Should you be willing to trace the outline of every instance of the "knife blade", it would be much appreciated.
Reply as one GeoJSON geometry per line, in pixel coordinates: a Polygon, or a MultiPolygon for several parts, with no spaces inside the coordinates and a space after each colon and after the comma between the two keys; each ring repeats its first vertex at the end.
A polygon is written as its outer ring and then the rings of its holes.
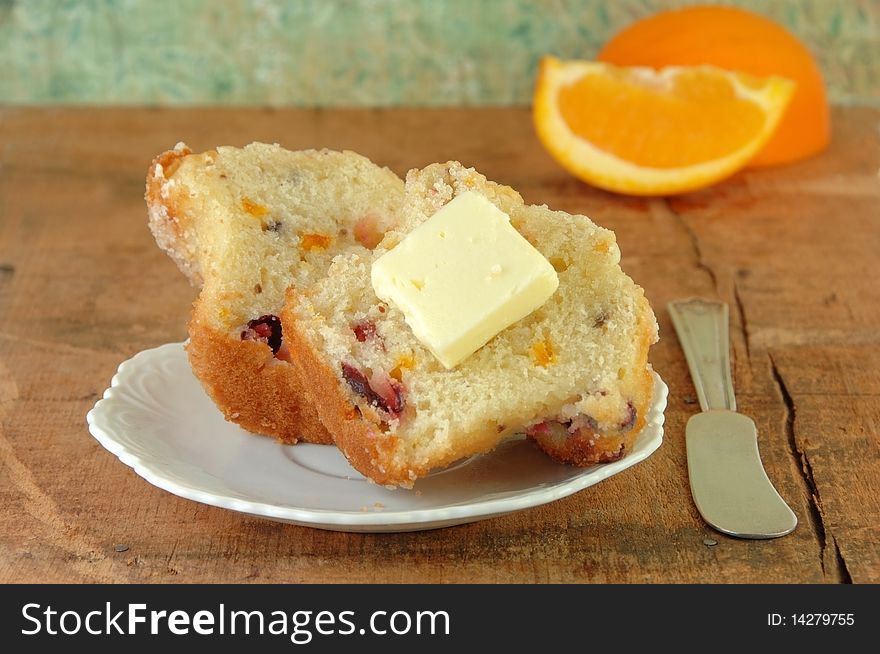
{"type": "Polygon", "coordinates": [[[686,425],[686,444],[689,479],[692,495],[697,509],[707,523],[720,532],[741,538],[760,539],[780,537],[792,532],[797,524],[797,517],[776,490],[765,471],[759,454],[757,429],[752,419],[737,412],[730,367],[728,326],[729,312],[728,305],[720,301],[694,298],[669,302],[668,310],[686,358],[703,413],[692,416],[686,425]]]}

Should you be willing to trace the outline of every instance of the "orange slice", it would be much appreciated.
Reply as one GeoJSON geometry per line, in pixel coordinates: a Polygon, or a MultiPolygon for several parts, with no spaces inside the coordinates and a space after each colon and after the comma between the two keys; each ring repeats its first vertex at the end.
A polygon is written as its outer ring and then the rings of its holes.
{"type": "Polygon", "coordinates": [[[655,68],[673,66],[711,65],[758,76],[777,75],[796,81],[797,89],[775,133],[766,145],[748,164],[749,168],[787,163],[816,154],[828,145],[830,138],[830,123],[828,103],[820,69],[807,47],[785,28],[760,15],[741,8],[722,6],[690,6],[684,8],[660,12],[628,26],[612,38],[597,55],[597,60],[620,66],[649,66],[655,68]]]}
{"type": "Polygon", "coordinates": [[[707,66],[665,68],[659,71],[638,67],[623,68],[597,62],[564,61],[547,56],[542,60],[534,97],[533,118],[539,138],[553,157],[567,170],[584,181],[607,190],[637,195],[664,195],[691,191],[713,184],[742,168],[771,137],[794,91],[795,83],[779,77],[759,78],[707,66]]]}

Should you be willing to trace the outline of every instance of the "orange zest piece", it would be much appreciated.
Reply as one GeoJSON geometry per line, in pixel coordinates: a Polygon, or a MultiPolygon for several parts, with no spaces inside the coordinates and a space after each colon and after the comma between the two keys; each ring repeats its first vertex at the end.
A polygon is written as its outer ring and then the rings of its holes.
{"type": "Polygon", "coordinates": [[[243,210],[252,216],[260,218],[270,213],[268,207],[259,204],[245,197],[241,201],[241,205],[243,210]]]}
{"type": "Polygon", "coordinates": [[[332,237],[320,234],[305,234],[301,236],[300,247],[304,251],[325,250],[331,245],[332,237]]]}
{"type": "Polygon", "coordinates": [[[403,370],[411,370],[415,365],[415,361],[414,357],[408,354],[404,354],[398,358],[396,364],[392,369],[389,374],[398,381],[402,381],[403,370]]]}
{"type": "Polygon", "coordinates": [[[622,68],[597,62],[567,61],[546,57],[542,61],[534,98],[533,117],[538,136],[551,155],[567,170],[584,181],[611,191],[640,195],[661,195],[690,191],[715,183],[742,168],[764,146],[776,127],[794,90],[794,83],[778,77],[757,78],[710,67],[673,67],[658,71],[646,68],[622,68]]]}
{"type": "Polygon", "coordinates": [[[546,367],[556,362],[556,354],[549,338],[535,343],[531,346],[531,356],[536,365],[543,367],[546,367]]]}

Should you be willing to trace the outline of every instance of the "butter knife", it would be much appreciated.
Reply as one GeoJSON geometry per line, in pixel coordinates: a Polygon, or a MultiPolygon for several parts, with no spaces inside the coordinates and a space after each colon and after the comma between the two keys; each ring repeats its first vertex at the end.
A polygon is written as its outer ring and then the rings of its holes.
{"type": "Polygon", "coordinates": [[[686,446],[690,487],[697,509],[708,524],[720,532],[741,538],[766,539],[783,536],[792,532],[797,524],[797,517],[778,493],[766,474],[759,454],[756,425],[751,418],[737,412],[729,359],[728,305],[719,301],[695,298],[670,302],[668,310],[688,363],[702,412],[691,417],[686,425],[686,446]]]}

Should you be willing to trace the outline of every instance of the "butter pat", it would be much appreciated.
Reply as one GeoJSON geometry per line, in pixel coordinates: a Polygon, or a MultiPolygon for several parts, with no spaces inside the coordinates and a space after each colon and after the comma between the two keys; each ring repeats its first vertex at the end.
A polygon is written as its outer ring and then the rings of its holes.
{"type": "Polygon", "coordinates": [[[467,192],[455,198],[413,231],[399,244],[374,262],[371,271],[371,283],[378,297],[401,310],[415,337],[430,350],[447,369],[453,368],[480,348],[501,331],[540,307],[558,287],[558,277],[552,265],[510,223],[509,216],[479,193],[467,192]]]}

